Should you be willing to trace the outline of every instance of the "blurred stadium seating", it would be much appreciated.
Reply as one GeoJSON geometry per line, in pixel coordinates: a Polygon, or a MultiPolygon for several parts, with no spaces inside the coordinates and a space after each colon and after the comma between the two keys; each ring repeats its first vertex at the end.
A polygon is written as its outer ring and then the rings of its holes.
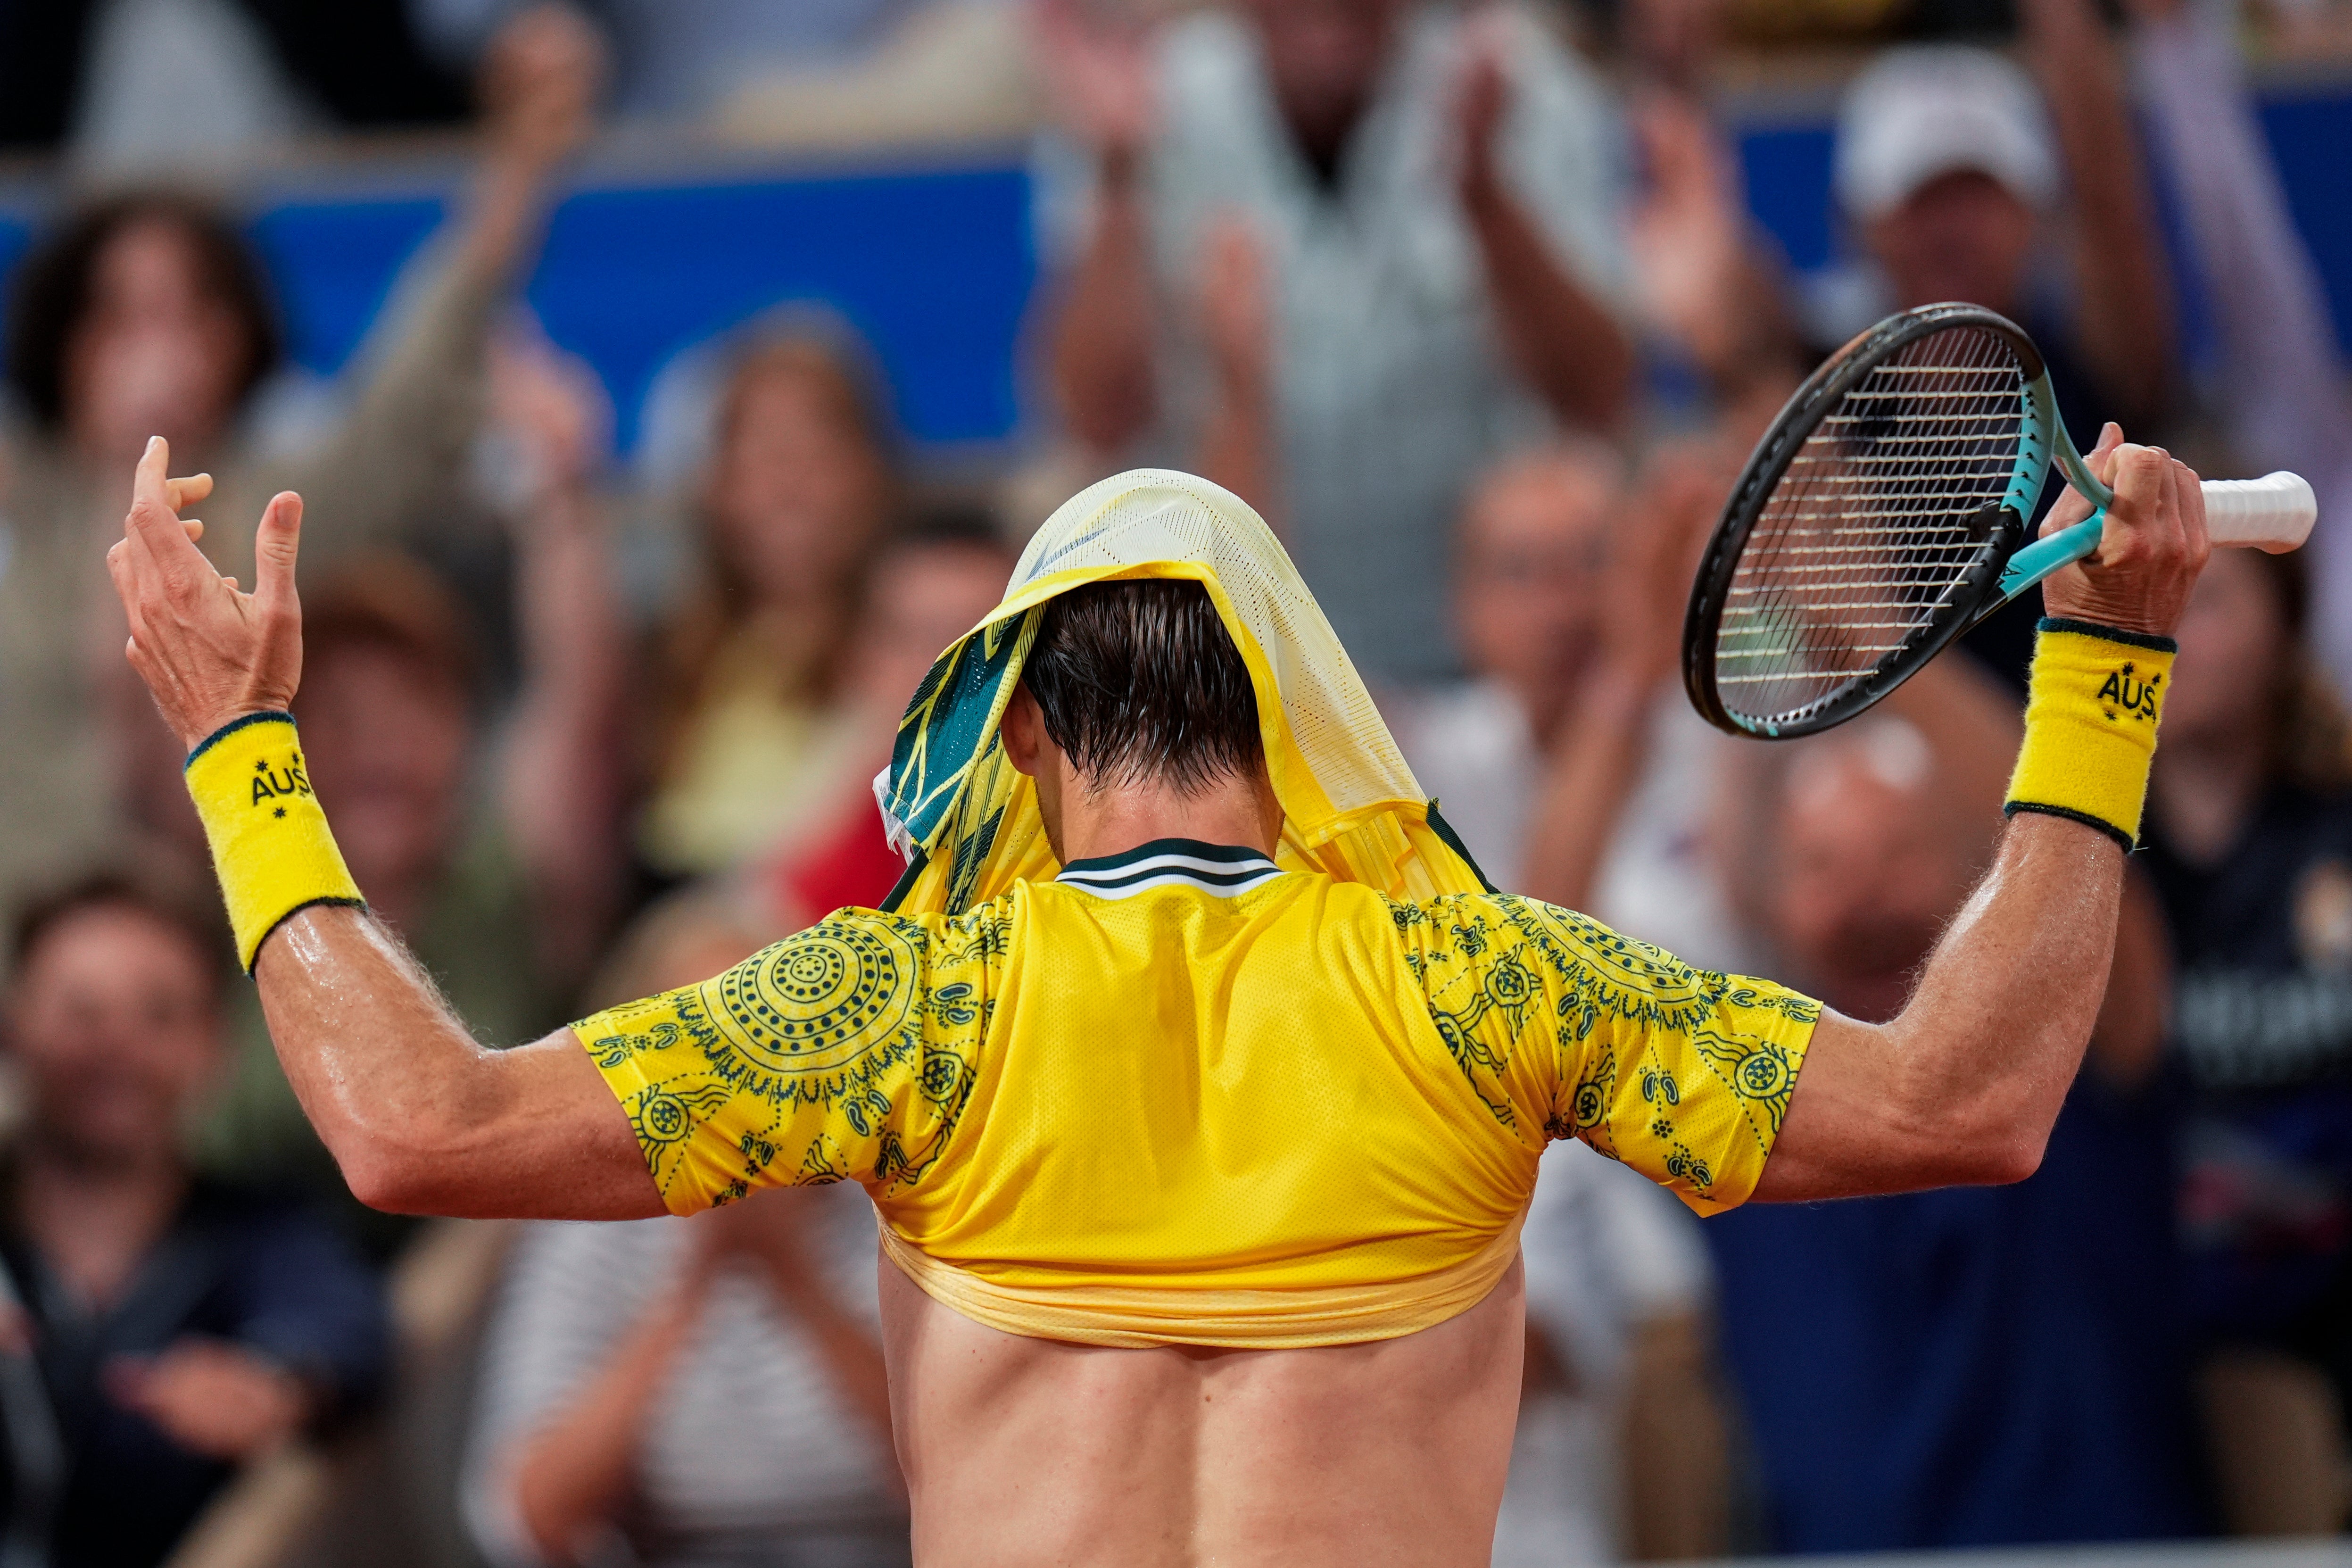
{"type": "MultiPolygon", "coordinates": [[[[1036,273],[1024,148],[997,144],[761,165],[690,152],[650,163],[642,151],[588,166],[559,212],[528,298],[555,341],[595,366],[614,401],[620,450],[635,449],[647,390],[678,352],[781,303],[819,301],[856,324],[880,355],[903,432],[918,451],[988,449],[1016,436],[1024,415],[1017,363],[1021,321],[1036,273]]],[[[327,156],[306,166],[276,168],[237,195],[253,238],[282,290],[292,359],[314,374],[332,374],[357,346],[403,262],[439,221],[455,173],[428,161],[327,156]]],[[[1846,254],[1830,195],[1832,94],[1786,87],[1750,86],[1732,104],[1750,208],[1812,297],[1827,293],[1846,254]]],[[[2336,320],[2352,350],[2352,205],[2343,201],[2344,170],[2352,167],[2352,82],[2281,79],[2263,95],[2262,114],[2295,217],[2326,279],[2336,320]]],[[[0,284],[55,194],[35,174],[0,183],[0,284]]],[[[2199,314],[2193,296],[2183,303],[2193,348],[2199,314]]]]}

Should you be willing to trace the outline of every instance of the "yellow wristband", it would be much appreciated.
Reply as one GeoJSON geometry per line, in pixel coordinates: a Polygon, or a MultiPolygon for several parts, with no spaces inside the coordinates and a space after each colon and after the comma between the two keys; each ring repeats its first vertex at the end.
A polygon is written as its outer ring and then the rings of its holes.
{"type": "Polygon", "coordinates": [[[2073,620],[2047,618],[2040,621],[2022,743],[2009,791],[2006,812],[2032,811],[2070,817],[2107,832],[2129,851],[2137,842],[2165,691],[2177,649],[2174,641],[2073,620]]]}
{"type": "Polygon", "coordinates": [[[184,775],[206,834],[243,968],[250,974],[263,942],[276,927],[298,910],[321,903],[364,906],[310,786],[292,717],[283,712],[261,712],[233,721],[198,745],[188,757],[184,775]]]}

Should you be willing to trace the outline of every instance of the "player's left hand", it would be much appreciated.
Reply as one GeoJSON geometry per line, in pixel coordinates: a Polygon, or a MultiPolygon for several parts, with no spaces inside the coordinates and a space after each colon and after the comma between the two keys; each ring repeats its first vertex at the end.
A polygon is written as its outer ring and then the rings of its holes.
{"type": "Polygon", "coordinates": [[[178,517],[178,510],[210,494],[210,479],[168,479],[169,445],[153,437],[137,466],[124,539],[109,549],[107,564],[129,620],[128,658],[146,682],[170,728],[191,749],[226,723],[253,712],[288,710],[299,682],[302,658],[300,618],[294,581],[302,507],[299,496],[288,490],[270,500],[256,536],[257,582],[250,595],[216,572],[195,544],[203,524],[178,517]]]}

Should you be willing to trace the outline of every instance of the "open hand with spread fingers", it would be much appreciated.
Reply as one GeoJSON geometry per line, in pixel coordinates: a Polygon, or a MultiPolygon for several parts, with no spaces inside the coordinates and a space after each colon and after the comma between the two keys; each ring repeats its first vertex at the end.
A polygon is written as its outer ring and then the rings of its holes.
{"type": "Polygon", "coordinates": [[[256,533],[256,586],[248,594],[216,571],[196,544],[204,524],[179,517],[180,508],[203,500],[213,489],[209,475],[170,479],[168,444],[154,437],[135,468],[133,495],[122,539],[108,551],[108,568],[129,620],[128,659],[148,686],[168,724],[189,749],[230,721],[252,712],[288,710],[299,681],[302,654],[295,572],[302,505],[295,492],[281,492],[269,500],[256,533]]]}

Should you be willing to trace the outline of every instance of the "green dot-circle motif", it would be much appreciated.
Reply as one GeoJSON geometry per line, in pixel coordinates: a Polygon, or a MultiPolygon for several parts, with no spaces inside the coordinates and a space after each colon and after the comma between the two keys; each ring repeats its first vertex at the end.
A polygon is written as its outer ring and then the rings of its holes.
{"type": "Polygon", "coordinates": [[[1768,1053],[1759,1051],[1747,1057],[1738,1067],[1737,1077],[1739,1088],[1753,1098],[1769,1098],[1780,1092],[1788,1087],[1789,1076],[1785,1062],[1768,1053]]]}
{"type": "Polygon", "coordinates": [[[689,1120],[685,1104],[674,1095],[658,1089],[646,1094],[640,1105],[639,1119],[644,1135],[649,1140],[659,1142],[675,1142],[689,1131],[689,1120]]]}
{"type": "Polygon", "coordinates": [[[713,981],[718,995],[719,1021],[731,1044],[751,1060],[772,1070],[792,1073],[835,1071],[893,1036],[912,1013],[917,966],[911,945],[887,927],[826,922],[800,934],[713,981]]]}
{"type": "Polygon", "coordinates": [[[1489,995],[1497,1005],[1508,1007],[1523,1005],[1532,994],[1531,976],[1516,963],[1506,963],[1494,968],[1486,976],[1486,988],[1489,995]]]}

